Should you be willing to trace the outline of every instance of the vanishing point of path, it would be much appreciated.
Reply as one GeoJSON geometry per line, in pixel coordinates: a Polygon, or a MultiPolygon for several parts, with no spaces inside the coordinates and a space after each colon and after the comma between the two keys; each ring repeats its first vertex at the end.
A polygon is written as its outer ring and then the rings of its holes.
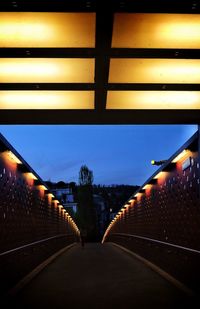
{"type": "Polygon", "coordinates": [[[65,308],[80,308],[95,309],[118,308],[122,309],[137,308],[141,309],[146,308],[158,308],[162,309],[169,308],[191,308],[191,301],[187,299],[183,293],[155,272],[129,254],[111,244],[87,243],[83,250],[79,244],[74,246],[58,257],[38,274],[18,295],[14,301],[15,307],[31,309],[50,308],[58,309],[65,308]]]}

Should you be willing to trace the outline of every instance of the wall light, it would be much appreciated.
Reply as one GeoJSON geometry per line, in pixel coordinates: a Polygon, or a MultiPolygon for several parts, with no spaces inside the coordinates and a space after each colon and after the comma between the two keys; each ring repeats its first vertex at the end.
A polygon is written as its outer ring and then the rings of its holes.
{"type": "Polygon", "coordinates": [[[126,204],[125,203],[124,208],[128,208],[130,205],[131,204],[126,204]]]}
{"type": "Polygon", "coordinates": [[[41,189],[45,191],[45,190],[49,190],[43,185],[39,185],[39,189],[41,189]]]}
{"type": "Polygon", "coordinates": [[[52,198],[56,197],[51,193],[48,193],[48,195],[52,198]]]}
{"type": "Polygon", "coordinates": [[[161,172],[158,173],[158,174],[153,177],[153,179],[158,179],[164,176],[166,172],[161,171],[161,172]]]}
{"type": "Polygon", "coordinates": [[[141,195],[142,193],[139,192],[134,195],[136,197],[137,197],[141,195]]]}
{"type": "Polygon", "coordinates": [[[11,151],[9,150],[7,151],[5,151],[5,152],[12,161],[18,164],[22,164],[21,160],[11,151]]]}
{"type": "Polygon", "coordinates": [[[39,179],[31,172],[28,173],[25,174],[29,177],[28,178],[35,180],[39,179]]]}
{"type": "Polygon", "coordinates": [[[151,184],[147,184],[142,188],[145,190],[151,188],[153,186],[151,184]]]}
{"type": "Polygon", "coordinates": [[[189,150],[185,149],[181,152],[181,153],[176,156],[172,161],[172,163],[176,163],[177,162],[187,155],[189,155],[189,150]]]}

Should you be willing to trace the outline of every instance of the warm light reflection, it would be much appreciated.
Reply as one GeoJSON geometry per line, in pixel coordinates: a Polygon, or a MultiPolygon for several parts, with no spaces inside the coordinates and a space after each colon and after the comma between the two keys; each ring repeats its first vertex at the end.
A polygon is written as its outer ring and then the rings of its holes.
{"type": "Polygon", "coordinates": [[[12,161],[18,164],[22,164],[21,160],[11,151],[5,151],[5,152],[12,161]]]}
{"type": "Polygon", "coordinates": [[[134,195],[135,197],[139,197],[143,194],[139,192],[134,195]]]}
{"type": "Polygon", "coordinates": [[[184,149],[181,153],[176,156],[172,161],[172,163],[176,163],[177,162],[181,159],[187,155],[189,155],[189,151],[185,149],[184,149]]]}
{"type": "Polygon", "coordinates": [[[145,13],[116,13],[114,16],[114,23],[113,32],[112,47],[125,48],[195,48],[193,49],[200,48],[200,42],[199,38],[200,28],[200,14],[169,14],[163,13],[159,14],[145,13]]]}
{"type": "Polygon", "coordinates": [[[95,13],[71,13],[27,12],[0,12],[0,47],[57,47],[95,47],[95,13]]]}
{"type": "Polygon", "coordinates": [[[109,83],[200,83],[200,59],[144,59],[138,58],[136,59],[111,59],[110,66],[109,79],[109,83]]]}
{"type": "Polygon", "coordinates": [[[146,184],[143,188],[143,189],[147,190],[145,189],[149,189],[153,186],[150,184],[146,184]]]}
{"type": "Polygon", "coordinates": [[[200,91],[108,91],[107,100],[107,109],[200,109],[200,91]]]}
{"type": "Polygon", "coordinates": [[[160,172],[156,175],[152,178],[154,179],[158,179],[163,177],[164,175],[165,177],[166,172],[160,171],[162,172],[160,172]]]}
{"type": "Polygon", "coordinates": [[[83,59],[67,58],[68,59],[58,58],[0,58],[0,83],[28,83],[26,82],[35,83],[94,83],[94,59],[83,59]]]}
{"type": "Polygon", "coordinates": [[[129,204],[125,204],[124,207],[124,208],[128,208],[130,205],[129,204]]]}
{"type": "Polygon", "coordinates": [[[94,109],[94,91],[0,91],[0,109],[94,109]]]}
{"type": "Polygon", "coordinates": [[[40,185],[38,186],[39,188],[40,189],[45,191],[46,190],[49,190],[43,185],[40,185]]]}
{"type": "Polygon", "coordinates": [[[30,172],[26,173],[25,173],[27,177],[31,179],[35,180],[39,179],[32,173],[30,172]]]}

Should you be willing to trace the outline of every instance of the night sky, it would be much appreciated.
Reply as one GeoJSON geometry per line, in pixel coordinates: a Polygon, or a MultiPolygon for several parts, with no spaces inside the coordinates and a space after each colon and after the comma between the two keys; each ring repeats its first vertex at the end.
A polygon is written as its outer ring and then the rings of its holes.
{"type": "Polygon", "coordinates": [[[78,182],[78,175],[81,165],[86,164],[93,171],[95,184],[103,184],[107,185],[118,184],[141,185],[159,168],[151,165],[151,159],[160,160],[167,159],[192,136],[197,129],[197,125],[0,125],[0,131],[5,137],[27,162],[40,176],[44,180],[72,182],[73,181],[78,182]]]}

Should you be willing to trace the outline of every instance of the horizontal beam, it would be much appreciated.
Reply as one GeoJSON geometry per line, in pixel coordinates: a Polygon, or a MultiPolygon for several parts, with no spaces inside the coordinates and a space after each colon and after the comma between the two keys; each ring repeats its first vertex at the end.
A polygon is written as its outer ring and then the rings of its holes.
{"type": "Polygon", "coordinates": [[[1,0],[0,6],[0,10],[3,11],[17,11],[24,12],[28,11],[37,12],[55,12],[53,11],[62,12],[80,12],[78,11],[84,12],[88,12],[95,11],[96,0],[59,0],[54,1],[54,0],[17,0],[13,1],[9,0],[1,0]]]}
{"type": "MultiPolygon", "coordinates": [[[[184,13],[190,13],[199,12],[200,8],[199,1],[184,0],[156,0],[152,1],[146,0],[109,0],[109,2],[106,0],[101,0],[105,8],[105,12],[109,5],[113,12],[139,12],[160,13],[164,12],[169,13],[177,12],[184,13]]],[[[90,12],[96,10],[98,0],[56,0],[58,1],[52,0],[17,0],[13,1],[9,0],[2,0],[0,4],[0,11],[38,11],[43,12],[47,11],[51,12],[56,11],[69,11],[76,12],[74,11],[90,12]]]]}
{"type": "Polygon", "coordinates": [[[107,87],[108,90],[118,90],[122,91],[131,90],[152,90],[157,91],[155,90],[161,91],[159,90],[178,91],[200,91],[200,84],[170,84],[166,83],[166,84],[155,83],[149,84],[151,83],[109,83],[107,87]]]}
{"type": "Polygon", "coordinates": [[[7,90],[5,91],[14,90],[46,90],[50,91],[63,90],[95,90],[95,84],[89,83],[0,83],[0,90],[7,90]]]}
{"type": "Polygon", "coordinates": [[[190,59],[200,59],[200,50],[198,49],[170,49],[150,48],[114,48],[110,49],[110,55],[109,53],[110,58],[161,58],[190,59]]]}
{"type": "Polygon", "coordinates": [[[95,58],[95,49],[93,48],[0,48],[0,58],[95,58]]]}
{"type": "Polygon", "coordinates": [[[100,112],[93,110],[0,110],[0,124],[184,124],[195,124],[199,123],[200,115],[200,110],[107,110],[100,112]]]}
{"type": "MultiPolygon", "coordinates": [[[[0,48],[0,58],[94,58],[97,56],[97,52],[95,48],[0,48]]],[[[107,48],[107,50],[104,50],[104,56],[112,58],[156,58],[160,59],[164,58],[177,59],[200,59],[200,49],[164,49],[154,48],[150,49],[146,48],[107,48]]],[[[100,48],[102,49],[102,45],[100,48]]]]}

